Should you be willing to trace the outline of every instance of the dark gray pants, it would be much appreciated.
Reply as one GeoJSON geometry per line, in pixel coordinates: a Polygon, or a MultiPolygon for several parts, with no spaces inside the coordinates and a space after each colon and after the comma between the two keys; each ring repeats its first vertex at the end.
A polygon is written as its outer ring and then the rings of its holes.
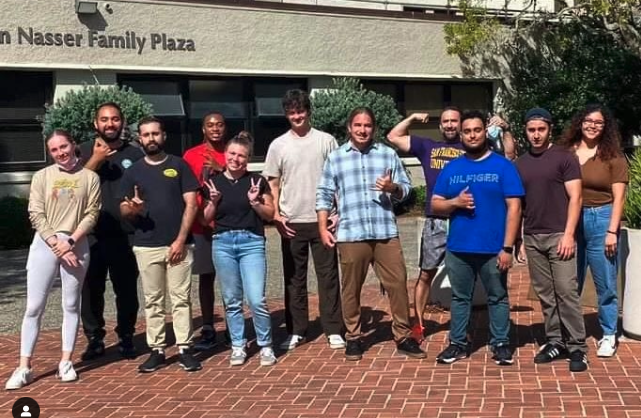
{"type": "Polygon", "coordinates": [[[558,232],[553,234],[539,234],[525,235],[524,242],[532,284],[541,302],[547,343],[553,343],[566,348],[570,352],[578,350],[587,351],[585,326],[580,303],[580,296],[578,291],[577,268],[575,256],[569,260],[561,260],[557,253],[557,246],[563,234],[558,232]]]}

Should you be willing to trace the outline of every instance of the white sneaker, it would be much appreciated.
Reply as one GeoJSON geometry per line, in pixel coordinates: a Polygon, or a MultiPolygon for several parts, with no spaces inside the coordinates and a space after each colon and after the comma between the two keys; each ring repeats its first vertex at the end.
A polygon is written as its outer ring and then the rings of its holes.
{"type": "Polygon", "coordinates": [[[262,347],[260,353],[260,365],[263,366],[271,366],[277,363],[277,360],[274,352],[272,348],[273,347],[262,347]]]}
{"type": "Polygon", "coordinates": [[[340,334],[332,334],[327,337],[329,345],[331,349],[342,349],[346,347],[346,345],[345,341],[340,334]]]}
{"type": "Polygon", "coordinates": [[[285,350],[291,350],[304,343],[305,341],[305,337],[298,335],[294,334],[292,335],[288,335],[288,336],[279,346],[280,349],[285,350]]]}
{"type": "Polygon", "coordinates": [[[232,347],[232,352],[230,356],[230,365],[233,366],[239,366],[244,364],[246,360],[247,355],[244,347],[232,347]]]}
{"type": "Polygon", "coordinates": [[[61,361],[59,365],[57,376],[62,382],[71,382],[77,380],[78,376],[75,370],[71,361],[61,361]]]}
{"type": "Polygon", "coordinates": [[[597,357],[612,357],[616,352],[617,348],[616,337],[613,335],[607,335],[602,338],[598,343],[597,357]]]}
{"type": "Polygon", "coordinates": [[[7,381],[5,387],[6,390],[14,390],[19,389],[33,382],[33,375],[31,369],[18,367],[14,371],[10,378],[7,381]]]}

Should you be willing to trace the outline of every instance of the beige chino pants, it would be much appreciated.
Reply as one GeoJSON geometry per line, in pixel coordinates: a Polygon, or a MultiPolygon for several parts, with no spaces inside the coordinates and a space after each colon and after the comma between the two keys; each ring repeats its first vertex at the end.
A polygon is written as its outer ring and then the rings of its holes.
{"type": "Polygon", "coordinates": [[[184,248],[187,254],[183,261],[175,265],[170,265],[167,258],[169,247],[133,247],[140,273],[145,301],[145,310],[147,343],[150,348],[164,348],[166,344],[165,330],[166,326],[165,320],[166,314],[165,308],[167,294],[169,294],[172,305],[172,315],[174,331],[176,338],[176,345],[180,347],[186,347],[191,345],[193,336],[192,325],[191,286],[191,270],[193,262],[193,246],[189,245],[184,248]]]}

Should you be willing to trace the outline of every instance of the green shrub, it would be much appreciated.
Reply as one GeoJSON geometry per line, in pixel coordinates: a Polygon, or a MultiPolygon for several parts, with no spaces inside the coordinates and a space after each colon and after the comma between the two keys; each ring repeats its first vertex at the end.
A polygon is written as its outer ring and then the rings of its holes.
{"type": "Polygon", "coordinates": [[[420,215],[424,212],[426,195],[425,186],[416,186],[411,189],[408,198],[394,207],[394,211],[396,215],[402,215],[407,214],[416,215],[420,215]]]}
{"type": "Polygon", "coordinates": [[[71,90],[65,96],[61,98],[52,106],[47,106],[43,126],[43,135],[46,136],[56,129],[64,129],[70,132],[76,141],[80,143],[92,140],[96,136],[93,123],[95,111],[100,104],[107,102],[115,102],[121,107],[125,120],[129,123],[136,123],[143,117],[151,115],[153,111],[152,106],[130,88],[114,86],[107,87],[95,86],[85,86],[80,90],[71,90]]]}
{"type": "Polygon", "coordinates": [[[5,250],[23,248],[28,246],[33,238],[34,231],[32,229],[28,214],[28,199],[11,196],[0,197],[0,212],[3,216],[0,216],[0,249],[5,250]]]}
{"type": "Polygon", "coordinates": [[[423,185],[422,186],[418,186],[413,189],[416,197],[415,198],[415,206],[419,208],[421,209],[419,210],[424,210],[426,202],[426,187],[427,186],[423,185]]]}
{"type": "Polygon", "coordinates": [[[623,217],[628,227],[635,229],[641,229],[641,148],[637,148],[633,155],[629,159],[629,181],[623,217]]]}
{"type": "Polygon", "coordinates": [[[346,122],[350,112],[357,107],[368,107],[372,109],[377,120],[378,127],[375,138],[376,141],[385,141],[385,136],[402,118],[392,97],[365,89],[356,78],[335,78],[333,82],[333,88],[315,93],[312,99],[313,110],[312,115],[312,123],[315,128],[329,133],[335,137],[340,144],[346,142],[347,138],[346,122]]]}

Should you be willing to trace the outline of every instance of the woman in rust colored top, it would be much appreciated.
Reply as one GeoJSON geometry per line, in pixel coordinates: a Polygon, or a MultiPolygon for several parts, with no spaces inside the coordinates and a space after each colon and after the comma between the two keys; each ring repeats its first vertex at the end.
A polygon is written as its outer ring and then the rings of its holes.
{"type": "Polygon", "coordinates": [[[619,231],[628,180],[627,162],[620,149],[621,139],[617,124],[609,110],[599,105],[589,105],[574,117],[571,125],[563,137],[564,144],[575,151],[581,165],[582,179],[582,216],[577,233],[577,255],[579,290],[582,290],[588,265],[592,274],[598,297],[598,319],[603,332],[603,337],[598,344],[597,357],[610,357],[615,354],[617,346],[618,299],[617,284],[619,231]]]}

